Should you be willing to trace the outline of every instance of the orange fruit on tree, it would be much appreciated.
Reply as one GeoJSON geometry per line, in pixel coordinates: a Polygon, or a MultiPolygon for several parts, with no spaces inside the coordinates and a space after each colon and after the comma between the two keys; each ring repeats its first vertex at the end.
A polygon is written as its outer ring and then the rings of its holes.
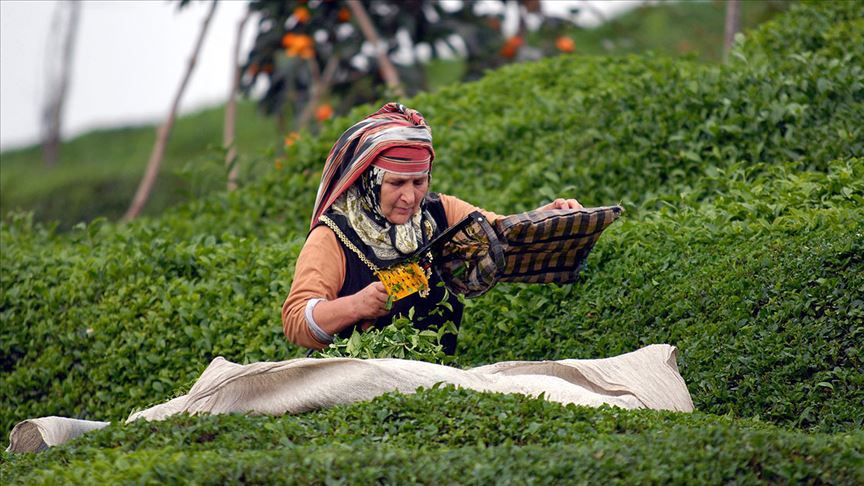
{"type": "Polygon", "coordinates": [[[308,45],[299,51],[299,56],[304,59],[311,59],[315,57],[315,50],[313,46],[312,45],[308,45]]]}
{"type": "Polygon", "coordinates": [[[566,53],[570,53],[574,51],[575,47],[575,43],[570,37],[564,36],[559,36],[556,41],[556,48],[561,51],[566,53]]]}
{"type": "Polygon", "coordinates": [[[293,145],[300,137],[298,132],[290,132],[284,139],[284,147],[287,148],[293,145]]]}
{"type": "Polygon", "coordinates": [[[322,122],[329,119],[333,116],[333,110],[331,105],[325,103],[317,107],[315,114],[316,118],[319,122],[322,122]]]}
{"type": "Polygon", "coordinates": [[[286,49],[286,54],[290,57],[299,56],[305,59],[311,59],[315,55],[314,41],[310,36],[303,34],[286,33],[282,39],[282,44],[286,49]]]}
{"type": "Polygon", "coordinates": [[[293,11],[293,15],[299,23],[305,23],[309,21],[311,17],[309,10],[305,7],[298,7],[293,11]]]}
{"type": "Polygon", "coordinates": [[[504,57],[510,59],[514,57],[518,50],[524,42],[521,36],[514,36],[507,39],[507,40],[501,49],[500,54],[504,57]]]}

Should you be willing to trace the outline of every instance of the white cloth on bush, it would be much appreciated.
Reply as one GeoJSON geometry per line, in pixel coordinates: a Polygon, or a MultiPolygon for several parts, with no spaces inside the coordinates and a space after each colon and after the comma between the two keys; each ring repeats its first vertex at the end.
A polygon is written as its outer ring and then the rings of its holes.
{"type": "Polygon", "coordinates": [[[16,424],[10,434],[10,444],[6,452],[39,452],[49,447],[65,443],[86,432],[103,428],[111,424],[108,422],[92,421],[52,416],[26,420],[16,424]]]}
{"type": "MultiPolygon", "coordinates": [[[[448,384],[483,392],[516,393],[542,397],[553,402],[591,406],[612,405],[627,409],[645,408],[689,412],[693,410],[691,397],[676,365],[676,348],[669,345],[651,345],[633,352],[605,359],[544,361],[521,361],[503,362],[466,370],[424,362],[394,359],[368,359],[341,358],[319,359],[303,358],[277,362],[261,362],[244,365],[232,363],[220,357],[215,358],[186,395],[132,414],[126,423],[138,419],[161,420],[179,413],[202,414],[249,413],[271,415],[292,414],[369,400],[388,392],[413,393],[420,387],[448,384]]],[[[8,450],[14,452],[35,451],[64,442],[90,430],[105,427],[109,423],[47,417],[20,422],[12,431],[8,450]]]]}

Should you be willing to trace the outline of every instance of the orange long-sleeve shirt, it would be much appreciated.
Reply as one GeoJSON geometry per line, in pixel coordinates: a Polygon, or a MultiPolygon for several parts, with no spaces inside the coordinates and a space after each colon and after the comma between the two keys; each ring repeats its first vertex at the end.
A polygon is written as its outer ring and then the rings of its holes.
{"type": "MultiPolygon", "coordinates": [[[[283,330],[286,338],[295,344],[309,348],[320,349],[327,345],[315,338],[306,320],[305,309],[309,299],[320,298],[328,300],[336,299],[346,278],[346,261],[344,251],[336,236],[330,228],[320,225],[311,231],[297,259],[291,290],[282,307],[282,316],[283,330]]],[[[473,211],[480,211],[490,221],[500,218],[497,214],[483,210],[452,196],[439,194],[446,215],[448,227],[455,224],[473,211]]]]}

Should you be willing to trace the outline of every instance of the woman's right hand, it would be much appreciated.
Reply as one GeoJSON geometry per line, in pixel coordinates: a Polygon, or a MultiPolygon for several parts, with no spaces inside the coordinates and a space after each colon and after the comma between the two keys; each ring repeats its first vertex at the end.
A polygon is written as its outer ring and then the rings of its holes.
{"type": "Polygon", "coordinates": [[[352,296],[353,300],[352,305],[357,313],[357,320],[374,319],[385,315],[389,312],[387,308],[388,295],[384,286],[381,282],[374,282],[352,296]]]}

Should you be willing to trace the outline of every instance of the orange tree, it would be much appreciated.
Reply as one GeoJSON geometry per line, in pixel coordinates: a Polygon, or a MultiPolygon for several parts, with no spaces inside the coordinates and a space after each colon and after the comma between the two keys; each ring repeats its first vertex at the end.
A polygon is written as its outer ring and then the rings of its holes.
{"type": "Polygon", "coordinates": [[[483,72],[509,62],[537,58],[566,50],[549,43],[533,45],[524,40],[528,18],[547,38],[572,27],[569,21],[543,15],[538,0],[518,0],[519,28],[515,34],[505,38],[502,27],[505,2],[500,0],[498,9],[479,9],[475,1],[445,7],[440,2],[431,0],[253,0],[249,8],[260,15],[257,35],[243,67],[242,89],[248,94],[261,80],[266,87],[259,101],[262,110],[269,114],[292,113],[297,127],[302,128],[314,120],[322,121],[359,103],[371,101],[383,95],[412,94],[427,87],[426,70],[422,65],[429,59],[454,57],[462,60],[464,80],[479,77],[483,72]],[[339,107],[331,107],[327,99],[340,99],[339,107]]]}

